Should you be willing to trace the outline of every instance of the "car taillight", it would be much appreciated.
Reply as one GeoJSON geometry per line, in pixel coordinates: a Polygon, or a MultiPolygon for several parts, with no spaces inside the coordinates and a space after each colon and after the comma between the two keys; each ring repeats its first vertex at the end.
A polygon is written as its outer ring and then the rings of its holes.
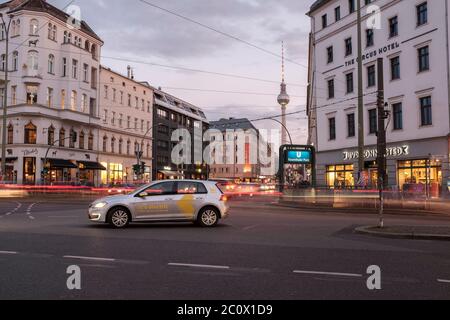
{"type": "Polygon", "coordinates": [[[228,197],[225,195],[221,195],[220,200],[220,201],[224,202],[228,201],[228,197]]]}

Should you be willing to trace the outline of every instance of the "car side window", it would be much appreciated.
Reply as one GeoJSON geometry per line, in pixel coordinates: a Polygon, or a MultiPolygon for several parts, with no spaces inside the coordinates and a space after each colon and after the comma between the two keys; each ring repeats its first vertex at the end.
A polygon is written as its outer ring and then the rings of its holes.
{"type": "Polygon", "coordinates": [[[178,194],[206,194],[207,192],[206,188],[205,187],[202,183],[192,182],[178,182],[177,191],[178,194]]]}
{"type": "Polygon", "coordinates": [[[148,188],[144,191],[150,196],[165,195],[175,194],[175,183],[173,182],[162,182],[164,183],[159,183],[148,188]]]}

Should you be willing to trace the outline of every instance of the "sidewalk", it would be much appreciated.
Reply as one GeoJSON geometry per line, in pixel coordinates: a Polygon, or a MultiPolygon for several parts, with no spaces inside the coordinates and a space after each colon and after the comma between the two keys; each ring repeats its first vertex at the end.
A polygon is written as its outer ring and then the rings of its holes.
{"type": "Polygon", "coordinates": [[[450,241],[450,227],[438,226],[391,226],[383,228],[369,226],[355,228],[355,232],[361,234],[365,234],[382,237],[395,238],[405,239],[428,240],[433,240],[450,241]]]}

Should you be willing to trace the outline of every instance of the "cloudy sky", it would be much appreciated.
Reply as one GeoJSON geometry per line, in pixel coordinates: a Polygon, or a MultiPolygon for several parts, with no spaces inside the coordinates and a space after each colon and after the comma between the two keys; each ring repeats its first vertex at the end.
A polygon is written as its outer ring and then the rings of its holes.
{"type": "MultiPolygon", "coordinates": [[[[309,21],[305,14],[313,1],[285,0],[77,0],[72,3],[80,7],[82,16],[105,42],[102,51],[102,64],[125,74],[128,63],[134,68],[136,80],[145,81],[204,109],[210,120],[232,117],[245,117],[252,119],[280,114],[280,110],[276,103],[281,75],[281,58],[188,21],[144,3],[151,3],[233,36],[272,53],[281,54],[281,41],[285,41],[286,53],[286,80],[291,100],[288,112],[303,111],[305,107],[309,21]],[[151,65],[153,64],[235,75],[239,77],[228,77],[180,69],[151,65]],[[245,77],[270,81],[248,80],[240,77],[245,77]],[[228,91],[240,93],[225,93],[216,91],[228,91]]],[[[307,125],[305,112],[288,117],[288,126],[296,143],[306,143],[307,125]]],[[[272,128],[278,126],[272,121],[255,122],[257,128],[272,128]]],[[[70,0],[48,0],[56,7],[65,8],[70,0]]]]}

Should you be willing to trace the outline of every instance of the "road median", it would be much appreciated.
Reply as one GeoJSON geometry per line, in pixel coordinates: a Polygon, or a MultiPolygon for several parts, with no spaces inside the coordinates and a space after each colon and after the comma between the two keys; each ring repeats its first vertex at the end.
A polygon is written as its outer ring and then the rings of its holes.
{"type": "Polygon", "coordinates": [[[438,226],[394,226],[386,227],[382,228],[374,226],[363,226],[355,229],[355,233],[390,238],[408,239],[417,240],[429,240],[450,241],[450,227],[438,226]]]}

